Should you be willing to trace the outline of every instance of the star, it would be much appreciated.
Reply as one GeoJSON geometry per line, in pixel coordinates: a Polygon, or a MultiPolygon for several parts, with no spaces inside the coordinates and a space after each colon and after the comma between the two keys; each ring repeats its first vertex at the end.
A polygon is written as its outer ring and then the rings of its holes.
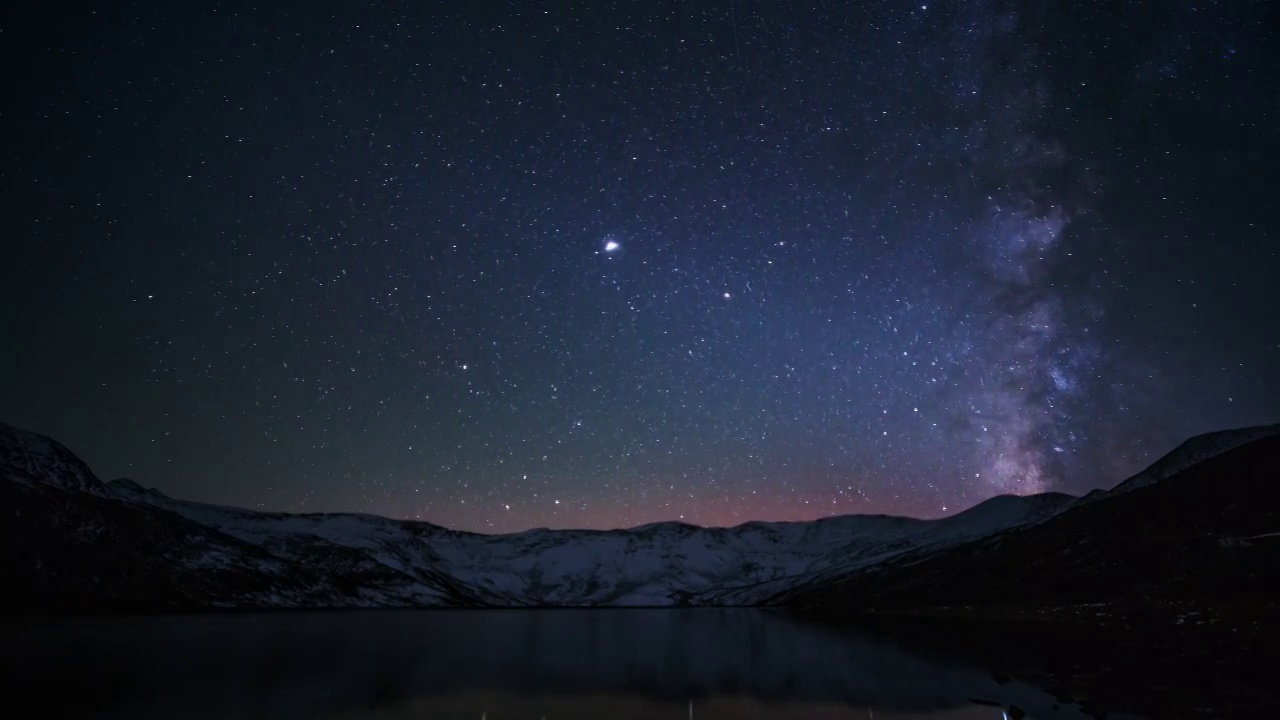
{"type": "MultiPolygon", "coordinates": [[[[1264,190],[1271,157],[1255,150],[1273,123],[1265,55],[1236,44],[1265,18],[1265,3],[1219,3],[1172,10],[1132,54],[1132,27],[1151,25],[1136,4],[1106,15],[972,3],[872,3],[853,24],[832,24],[822,5],[687,1],[679,13],[716,18],[716,28],[658,18],[641,33],[628,9],[604,4],[589,24],[558,2],[529,18],[520,43],[503,42],[509,23],[473,2],[442,24],[425,3],[371,24],[358,3],[338,3],[280,35],[264,17],[212,23],[185,6],[154,20],[156,37],[179,36],[195,24],[211,38],[174,56],[162,43],[135,43],[119,54],[110,33],[76,33],[74,47],[32,41],[23,52],[47,72],[13,103],[23,118],[52,117],[69,92],[95,121],[66,123],[50,144],[37,123],[19,123],[15,160],[33,169],[18,220],[32,237],[14,250],[13,267],[65,266],[65,284],[32,271],[0,283],[1,307],[22,308],[0,366],[23,383],[0,383],[1,419],[52,429],[108,476],[129,475],[168,494],[238,505],[415,516],[456,529],[517,531],[538,526],[607,528],[680,517],[704,524],[817,517],[828,489],[858,482],[858,511],[929,515],[1005,492],[1085,491],[1131,472],[1173,438],[1280,417],[1280,347],[1273,332],[1280,220],[1264,190]],[[805,37],[805,53],[772,47],[781,26],[805,37]],[[239,36],[272,38],[270,53],[240,53],[239,36]],[[184,138],[178,153],[146,138],[184,138]],[[1060,51],[1084,41],[1098,57],[1060,51]],[[180,77],[184,90],[149,99],[180,77]]],[[[61,33],[56,21],[29,35],[61,33]]]]}

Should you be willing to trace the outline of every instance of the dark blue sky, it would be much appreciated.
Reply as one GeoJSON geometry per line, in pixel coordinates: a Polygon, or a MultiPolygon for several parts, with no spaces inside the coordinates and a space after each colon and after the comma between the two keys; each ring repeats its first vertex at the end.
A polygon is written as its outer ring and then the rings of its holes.
{"type": "Polygon", "coordinates": [[[1127,3],[1107,11],[1076,3],[688,2],[338,4],[52,6],[3,28],[22,73],[4,115],[12,130],[0,373],[0,418],[60,438],[106,477],[126,475],[180,497],[270,509],[366,511],[478,530],[629,525],[667,518],[714,524],[856,512],[946,514],[998,493],[1109,486],[1190,434],[1280,418],[1280,242],[1276,241],[1277,61],[1263,3],[1127,3]]]}

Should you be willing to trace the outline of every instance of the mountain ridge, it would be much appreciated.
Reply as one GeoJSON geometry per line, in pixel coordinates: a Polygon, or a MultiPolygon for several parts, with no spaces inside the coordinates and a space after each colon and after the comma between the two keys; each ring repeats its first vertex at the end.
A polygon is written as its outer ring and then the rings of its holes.
{"type": "MultiPolygon", "coordinates": [[[[1111,491],[1077,497],[1061,493],[993,497],[953,515],[929,520],[885,515],[840,515],[809,521],[776,522],[752,521],[721,529],[668,521],[615,530],[533,530],[499,535],[472,533],[429,523],[353,513],[273,513],[178,500],[123,477],[103,484],[66,446],[39,435],[0,424],[0,476],[0,498],[30,521],[11,525],[2,577],[31,584],[34,596],[83,597],[76,603],[91,607],[94,593],[121,605],[155,609],[332,607],[561,606],[768,605],[890,566],[900,567],[1027,530],[1067,513],[1129,494],[1123,482],[1111,491]],[[148,590],[146,576],[158,572],[172,581],[148,590]]],[[[1216,455],[1280,432],[1280,426],[1260,426],[1190,439],[1145,471],[1148,487],[1216,455]]]]}
{"type": "Polygon", "coordinates": [[[188,505],[265,515],[300,517],[326,517],[349,516],[428,526],[452,533],[491,538],[509,538],[541,533],[575,533],[603,535],[621,533],[636,533],[660,529],[713,530],[743,530],[751,528],[785,527],[861,519],[871,519],[912,523],[932,523],[946,521],[961,517],[985,507],[989,508],[1009,501],[1044,499],[1079,500],[1084,497],[1056,491],[1049,491],[1027,495],[1004,493],[987,498],[963,510],[937,518],[918,518],[913,516],[882,513],[850,513],[824,516],[808,520],[749,520],[733,525],[701,525],[678,520],[663,520],[616,528],[585,528],[575,527],[553,528],[542,526],[509,532],[489,533],[458,529],[429,521],[415,520],[351,511],[331,511],[297,512],[252,510],[238,506],[176,499],[153,487],[148,488],[127,477],[121,477],[103,483],[112,493],[127,499],[135,499],[142,496],[188,505]]]}
{"type": "Polygon", "coordinates": [[[865,608],[957,607],[1028,604],[1156,606],[1164,603],[1201,605],[1219,603],[1274,604],[1272,590],[1280,577],[1280,515],[1280,432],[1248,432],[1243,443],[1213,441],[1227,450],[1218,454],[1205,453],[1203,443],[1191,443],[1198,459],[1163,477],[1087,502],[1077,503],[1043,522],[1030,524],[921,557],[900,556],[865,572],[787,589],[767,601],[776,605],[837,606],[853,601],[865,608]]]}

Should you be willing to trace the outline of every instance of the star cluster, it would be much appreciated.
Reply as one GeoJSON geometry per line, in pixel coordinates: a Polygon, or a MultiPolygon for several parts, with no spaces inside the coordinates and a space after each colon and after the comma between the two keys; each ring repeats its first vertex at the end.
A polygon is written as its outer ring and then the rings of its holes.
{"type": "Polygon", "coordinates": [[[123,475],[181,497],[276,510],[373,512],[486,532],[552,527],[615,527],[676,518],[708,525],[874,511],[937,517],[999,493],[1078,492],[1113,483],[1192,433],[1275,420],[1280,402],[1280,271],[1276,235],[1277,62],[1264,30],[1265,2],[1199,8],[1128,2],[1121,9],[1051,3],[685,2],[441,4],[376,9],[362,4],[89,9],[40,19],[14,46],[32,72],[16,88],[17,142],[7,175],[19,205],[9,234],[0,410],[6,419],[59,437],[108,477],[123,475]]]}

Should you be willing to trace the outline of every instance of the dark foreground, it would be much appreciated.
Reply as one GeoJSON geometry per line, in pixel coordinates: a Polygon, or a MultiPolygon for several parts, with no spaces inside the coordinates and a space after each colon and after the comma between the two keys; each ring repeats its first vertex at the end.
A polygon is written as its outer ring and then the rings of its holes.
{"type": "Polygon", "coordinates": [[[765,611],[709,610],[416,611],[188,616],[35,622],[4,628],[8,640],[0,650],[12,702],[50,717],[167,718],[547,718],[932,718],[962,720],[1015,718],[1186,717],[1242,717],[1276,707],[1270,672],[1276,653],[1248,631],[1191,617],[1173,630],[1115,625],[1091,631],[1077,621],[1021,621],[878,615],[853,620],[765,611]]]}
{"type": "Polygon", "coordinates": [[[1280,664],[1280,605],[1273,601],[1214,604],[1167,601],[1135,604],[1101,603],[1058,607],[1022,606],[957,607],[914,612],[875,612],[852,616],[830,612],[810,612],[795,617],[819,627],[855,629],[875,638],[887,638],[909,651],[926,656],[960,658],[989,668],[1000,677],[1018,678],[1039,687],[1065,703],[1074,703],[1091,716],[1107,717],[1120,712],[1152,718],[1189,718],[1280,717],[1280,692],[1275,673],[1280,664]]]}

